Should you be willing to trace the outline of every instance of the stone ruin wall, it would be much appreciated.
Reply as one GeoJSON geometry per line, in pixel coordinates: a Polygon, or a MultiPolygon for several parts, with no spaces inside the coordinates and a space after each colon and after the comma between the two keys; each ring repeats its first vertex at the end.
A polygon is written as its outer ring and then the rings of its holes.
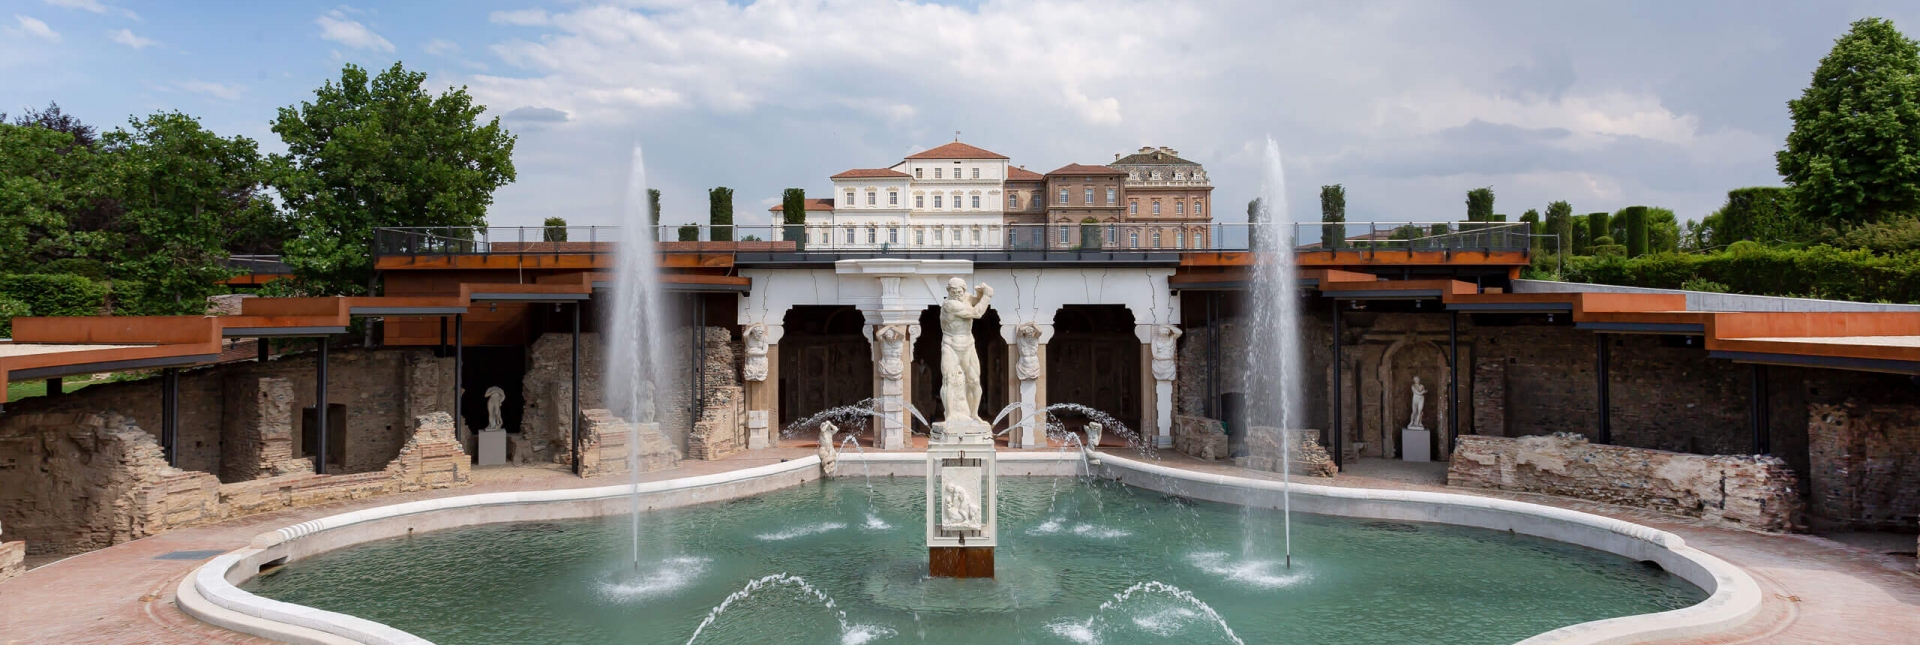
{"type": "MultiPolygon", "coordinates": [[[[633,436],[633,426],[605,409],[583,409],[582,469],[581,476],[588,478],[632,473],[629,449],[633,436]]],[[[677,467],[682,455],[655,426],[642,427],[640,433],[640,452],[637,460],[640,472],[649,472],[677,467]]]]}
{"type": "Polygon", "coordinates": [[[1561,434],[1512,438],[1463,435],[1448,470],[1448,485],[1453,486],[1548,494],[1641,508],[1707,520],[1734,527],[1773,532],[1792,531],[1802,526],[1802,507],[1794,473],[1779,458],[1759,456],[1705,456],[1591,443],[1579,435],[1561,434]]]}
{"type": "Polygon", "coordinates": [[[20,415],[15,432],[0,438],[0,522],[9,538],[24,539],[31,553],[76,553],[107,547],[181,527],[271,511],[424,489],[466,485],[470,480],[470,461],[453,437],[451,416],[441,412],[421,416],[396,455],[381,471],[341,475],[312,475],[311,459],[290,461],[304,463],[304,468],[288,466],[292,473],[224,485],[213,474],[169,467],[153,434],[137,426],[131,418],[116,414],[42,412],[20,415]]]}
{"type": "MultiPolygon", "coordinates": [[[[745,407],[736,351],[740,344],[727,327],[705,326],[706,363],[701,373],[706,380],[708,418],[690,419],[691,403],[688,388],[681,385],[660,393],[656,410],[663,436],[689,458],[717,458],[745,448],[745,412],[735,411],[730,422],[712,417],[719,411],[745,407]],[[694,454],[720,453],[713,457],[698,457],[694,454]]],[[[566,419],[571,410],[570,333],[550,333],[542,335],[530,348],[523,390],[524,407],[519,440],[531,454],[525,458],[515,455],[516,462],[571,463],[570,429],[566,419]]],[[[604,360],[602,340],[598,333],[581,333],[581,411],[607,408],[603,382],[604,360]]],[[[677,350],[668,353],[668,372],[681,384],[687,372],[689,327],[679,327],[669,334],[668,346],[677,350]]],[[[583,427],[583,438],[590,429],[583,427]]]]}
{"type": "Polygon", "coordinates": [[[1913,531],[1920,522],[1920,409],[1910,403],[1864,403],[1852,400],[1838,404],[1809,404],[1810,453],[1812,465],[1809,500],[1815,522],[1823,527],[1848,530],[1913,531]]]}

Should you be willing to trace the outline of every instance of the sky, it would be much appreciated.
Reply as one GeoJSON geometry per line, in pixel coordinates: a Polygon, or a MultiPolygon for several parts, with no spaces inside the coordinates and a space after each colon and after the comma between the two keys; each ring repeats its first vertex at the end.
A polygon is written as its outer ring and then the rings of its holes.
{"type": "MultiPolygon", "coordinates": [[[[1208,167],[1218,205],[1243,204],[1257,194],[1265,140],[1275,139],[1285,156],[1289,207],[1298,219],[1317,219],[1319,185],[1344,184],[1350,221],[1464,220],[1466,190],[1491,186],[1509,219],[1564,198],[1581,214],[1638,204],[1671,208],[1683,219],[1699,219],[1720,206],[1730,188],[1780,184],[1772,158],[1792,126],[1785,103],[1801,94],[1819,60],[1854,19],[1877,15],[1920,37],[1920,2],[1474,2],[1070,1],[898,2],[886,0],[639,0],[627,2],[419,1],[381,5],[285,1],[0,0],[0,113],[55,103],[91,124],[108,128],[157,110],[186,111],[220,134],[252,137],[269,153],[285,149],[268,125],[278,109],[299,104],[349,63],[377,70],[398,62],[429,75],[429,88],[464,87],[516,136],[517,181],[497,191],[488,223],[531,226],[556,215],[576,225],[617,223],[635,144],[643,147],[649,183],[662,191],[665,223],[705,221],[707,187],[732,186],[739,223],[762,222],[787,186],[827,197],[831,174],[851,168],[887,167],[910,153],[960,138],[1041,173],[1071,163],[1105,163],[1142,146],[1166,146],[1208,167]]],[[[1237,221],[1238,206],[1218,209],[1221,221],[1237,221]]]]}

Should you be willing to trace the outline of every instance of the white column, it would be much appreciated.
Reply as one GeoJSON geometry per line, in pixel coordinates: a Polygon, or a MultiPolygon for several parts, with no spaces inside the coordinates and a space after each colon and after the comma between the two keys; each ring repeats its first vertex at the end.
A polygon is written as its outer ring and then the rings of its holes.
{"type": "Polygon", "coordinates": [[[1171,433],[1173,405],[1172,396],[1177,362],[1155,357],[1153,344],[1156,333],[1171,330],[1173,337],[1162,341],[1171,344],[1179,335],[1178,327],[1171,325],[1136,325],[1136,336],[1142,343],[1142,361],[1143,385],[1151,385],[1151,396],[1143,396],[1145,417],[1153,426],[1154,441],[1159,449],[1172,447],[1171,433]]]}

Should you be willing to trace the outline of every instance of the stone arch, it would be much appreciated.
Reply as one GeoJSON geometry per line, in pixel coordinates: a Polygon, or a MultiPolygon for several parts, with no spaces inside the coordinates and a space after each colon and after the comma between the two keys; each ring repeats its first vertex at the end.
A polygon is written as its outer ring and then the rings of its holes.
{"type": "Polygon", "coordinates": [[[1450,372],[1448,354],[1436,341],[1421,338],[1409,331],[1393,342],[1382,352],[1379,364],[1375,370],[1373,387],[1369,388],[1380,399],[1379,426],[1383,457],[1402,455],[1399,432],[1410,423],[1412,377],[1421,376],[1427,392],[1422,422],[1433,434],[1435,444],[1431,453],[1436,460],[1445,460],[1450,451],[1451,437],[1446,422],[1450,414],[1448,397],[1450,372]],[[1384,450],[1388,445],[1396,448],[1390,453],[1384,450]]]}

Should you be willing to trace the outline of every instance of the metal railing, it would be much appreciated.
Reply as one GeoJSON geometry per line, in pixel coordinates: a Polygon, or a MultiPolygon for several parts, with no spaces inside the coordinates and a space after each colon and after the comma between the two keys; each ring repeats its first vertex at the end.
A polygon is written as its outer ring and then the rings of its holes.
{"type": "MultiPolygon", "coordinates": [[[[859,222],[855,223],[791,225],[661,225],[652,230],[657,250],[664,253],[736,252],[782,254],[873,254],[1067,252],[1107,254],[1256,251],[1255,223],[1139,223],[1008,224],[859,222]]],[[[1294,223],[1286,236],[1297,253],[1330,252],[1529,251],[1533,236],[1526,222],[1369,222],[1322,224],[1294,223]]],[[[611,254],[622,234],[617,226],[570,226],[566,227],[417,227],[376,229],[374,244],[377,256],[540,254],[611,254]]]]}

